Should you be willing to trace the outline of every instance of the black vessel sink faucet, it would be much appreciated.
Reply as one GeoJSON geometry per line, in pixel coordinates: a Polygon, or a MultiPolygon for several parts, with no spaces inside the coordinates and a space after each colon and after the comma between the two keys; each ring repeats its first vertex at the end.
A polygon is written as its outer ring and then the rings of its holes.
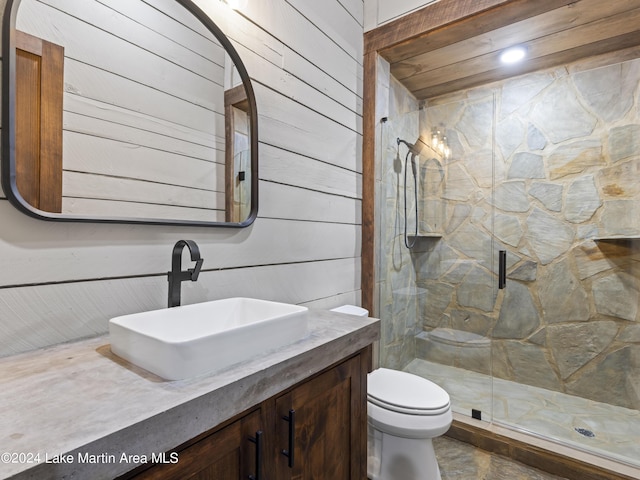
{"type": "Polygon", "coordinates": [[[197,280],[202,266],[203,260],[200,255],[199,249],[196,243],[192,240],[180,240],[174,245],[172,253],[171,270],[168,274],[169,289],[168,290],[168,308],[180,306],[181,300],[181,282],[189,280],[193,282],[197,280]],[[185,246],[189,249],[192,261],[196,262],[194,268],[187,269],[186,271],[182,271],[182,252],[185,246]]]}

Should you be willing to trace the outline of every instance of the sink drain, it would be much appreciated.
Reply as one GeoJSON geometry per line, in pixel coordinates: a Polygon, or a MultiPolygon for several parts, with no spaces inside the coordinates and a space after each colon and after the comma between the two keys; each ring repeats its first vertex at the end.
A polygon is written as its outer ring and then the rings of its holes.
{"type": "Polygon", "coordinates": [[[577,428],[576,426],[575,431],[578,433],[586,437],[592,438],[595,437],[595,433],[594,433],[590,430],[582,428],[577,428]]]}

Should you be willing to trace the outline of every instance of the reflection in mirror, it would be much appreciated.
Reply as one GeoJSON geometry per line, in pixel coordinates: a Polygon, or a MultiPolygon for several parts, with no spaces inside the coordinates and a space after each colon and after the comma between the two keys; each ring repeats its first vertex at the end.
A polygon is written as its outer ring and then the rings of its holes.
{"type": "Polygon", "coordinates": [[[15,129],[9,139],[16,149],[9,169],[3,162],[3,187],[11,181],[12,201],[28,213],[51,219],[204,224],[215,222],[250,223],[255,216],[257,205],[257,142],[255,100],[244,66],[226,38],[216,38],[216,27],[190,1],[162,0],[14,0],[15,26],[11,51],[15,51],[14,82],[15,108],[15,129]]]}
{"type": "Polygon", "coordinates": [[[248,112],[249,107],[245,90],[242,85],[225,91],[226,145],[231,146],[226,149],[226,165],[228,169],[226,177],[228,183],[225,185],[226,199],[226,221],[237,222],[247,217],[250,213],[250,205],[251,191],[247,188],[248,184],[246,177],[250,167],[249,123],[248,112]]]}

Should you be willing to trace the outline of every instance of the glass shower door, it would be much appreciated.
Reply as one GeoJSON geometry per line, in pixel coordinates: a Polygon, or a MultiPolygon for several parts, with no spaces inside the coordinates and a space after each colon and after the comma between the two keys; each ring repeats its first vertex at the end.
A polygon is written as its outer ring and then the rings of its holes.
{"type": "Polygon", "coordinates": [[[640,170],[640,109],[633,99],[640,83],[640,59],[593,69],[568,69],[565,75],[547,71],[507,80],[497,87],[496,143],[497,167],[495,191],[495,237],[507,253],[506,288],[499,293],[500,312],[493,332],[494,420],[568,444],[640,465],[640,412],[640,349],[639,322],[640,286],[638,263],[640,248],[640,190],[637,177],[640,170]]]}
{"type": "MultiPolygon", "coordinates": [[[[490,332],[494,323],[497,285],[493,228],[494,143],[493,139],[494,97],[490,94],[471,97],[460,97],[432,103],[422,111],[422,124],[425,130],[441,135],[448,148],[449,155],[436,156],[445,173],[438,194],[443,212],[439,238],[420,254],[418,260],[418,284],[428,292],[420,306],[422,330],[416,337],[416,362],[429,377],[449,392],[455,412],[489,421],[492,419],[492,373],[490,332]]],[[[434,198],[425,198],[425,210],[439,202],[434,198]]],[[[427,176],[435,177],[434,172],[427,171],[427,176]]]]}
{"type": "Polygon", "coordinates": [[[381,365],[406,370],[434,381],[450,393],[454,411],[491,421],[492,396],[490,332],[495,320],[497,276],[494,242],[491,232],[493,227],[493,135],[494,97],[489,96],[438,103],[388,120],[382,127],[381,210],[380,310],[383,323],[381,347],[381,365]],[[418,215],[413,208],[413,187],[410,166],[411,149],[401,142],[398,146],[398,138],[416,146],[413,150],[416,154],[418,215]],[[407,248],[404,241],[405,218],[408,226],[411,248],[407,248]],[[404,202],[405,189],[409,199],[405,217],[404,202]],[[409,172],[406,190],[404,180],[405,172],[409,172]],[[417,217],[418,235],[413,235],[417,217]]]}
{"type": "Polygon", "coordinates": [[[376,171],[379,220],[378,235],[379,255],[377,264],[378,306],[378,314],[382,321],[380,360],[381,366],[401,370],[415,358],[415,337],[418,327],[417,297],[421,294],[416,284],[416,275],[412,257],[412,251],[406,247],[405,240],[409,241],[409,234],[414,235],[416,222],[415,209],[415,187],[412,171],[409,163],[408,148],[405,144],[398,144],[398,138],[412,143],[419,136],[419,111],[414,110],[385,120],[381,123],[379,144],[381,148],[378,154],[376,171]],[[405,189],[405,170],[408,165],[407,184],[405,189]]]}

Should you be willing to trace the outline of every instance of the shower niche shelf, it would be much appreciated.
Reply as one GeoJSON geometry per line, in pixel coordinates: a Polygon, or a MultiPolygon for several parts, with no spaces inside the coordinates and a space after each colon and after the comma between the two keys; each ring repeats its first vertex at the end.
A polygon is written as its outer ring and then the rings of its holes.
{"type": "Polygon", "coordinates": [[[425,239],[438,239],[442,238],[442,234],[438,233],[420,233],[416,235],[408,235],[408,239],[412,240],[414,239],[418,240],[425,239]]]}
{"type": "Polygon", "coordinates": [[[412,246],[412,252],[418,253],[430,251],[434,249],[437,242],[442,238],[442,234],[434,233],[431,232],[427,233],[420,233],[417,235],[407,235],[407,239],[412,246]]]}
{"type": "Polygon", "coordinates": [[[603,237],[599,237],[592,239],[596,242],[631,242],[638,241],[640,240],[640,236],[607,236],[603,237]]]}

